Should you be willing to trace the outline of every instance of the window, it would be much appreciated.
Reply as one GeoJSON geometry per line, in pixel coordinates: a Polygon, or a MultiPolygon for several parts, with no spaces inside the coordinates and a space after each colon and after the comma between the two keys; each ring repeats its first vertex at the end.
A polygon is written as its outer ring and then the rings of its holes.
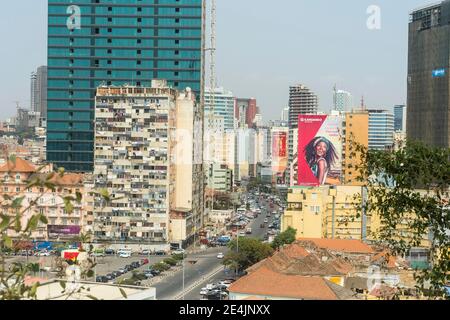
{"type": "Polygon", "coordinates": [[[16,187],[16,192],[20,192],[20,190],[21,192],[20,187],[16,187]]]}

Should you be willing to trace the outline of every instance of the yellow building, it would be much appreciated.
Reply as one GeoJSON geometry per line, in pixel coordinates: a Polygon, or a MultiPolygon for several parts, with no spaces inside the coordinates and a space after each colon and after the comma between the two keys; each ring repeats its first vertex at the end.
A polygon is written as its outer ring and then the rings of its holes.
{"type": "MultiPolygon", "coordinates": [[[[377,240],[377,236],[382,225],[381,217],[373,212],[367,214],[363,220],[361,213],[357,218],[361,203],[362,186],[347,186],[295,187],[290,187],[287,198],[288,206],[281,220],[281,231],[285,231],[289,226],[297,230],[297,238],[324,238],[369,240],[377,240]]],[[[397,226],[396,232],[398,239],[411,240],[411,232],[408,228],[407,224],[411,219],[415,219],[413,215],[406,215],[402,223],[397,226]]],[[[429,238],[427,233],[425,233],[420,247],[425,248],[429,247],[430,243],[429,238]]]]}
{"type": "Polygon", "coordinates": [[[291,227],[297,230],[297,238],[326,238],[349,239],[363,239],[363,227],[361,218],[356,218],[358,203],[357,197],[361,191],[361,187],[353,186],[339,186],[335,187],[325,186],[320,187],[295,187],[291,188],[288,194],[288,206],[283,216],[282,223],[282,232],[289,227],[291,227]]]}
{"type": "Polygon", "coordinates": [[[368,147],[369,139],[368,135],[369,125],[369,113],[364,110],[355,110],[345,115],[344,131],[345,139],[343,142],[343,161],[342,165],[343,169],[343,179],[344,185],[350,185],[359,186],[363,185],[363,182],[358,181],[359,173],[357,168],[360,164],[360,158],[361,154],[355,151],[355,144],[359,144],[368,147]]]}

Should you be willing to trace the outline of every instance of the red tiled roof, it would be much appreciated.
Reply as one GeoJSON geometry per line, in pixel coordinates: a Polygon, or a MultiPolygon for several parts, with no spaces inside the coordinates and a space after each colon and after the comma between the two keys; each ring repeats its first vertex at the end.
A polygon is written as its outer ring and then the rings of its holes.
{"type": "Polygon", "coordinates": [[[14,161],[10,160],[2,166],[0,168],[0,172],[25,173],[29,173],[36,172],[36,168],[31,164],[27,161],[19,157],[16,157],[14,161]]]}
{"type": "Polygon", "coordinates": [[[268,296],[283,298],[303,299],[312,300],[337,300],[339,299],[335,292],[331,289],[326,280],[320,277],[310,277],[294,275],[287,275],[275,272],[264,266],[260,268],[235,282],[229,288],[229,292],[253,295],[268,296]]]}
{"type": "Polygon", "coordinates": [[[310,242],[314,243],[317,247],[326,249],[330,250],[339,251],[350,253],[365,253],[369,254],[374,253],[374,250],[368,245],[359,240],[334,239],[321,239],[305,238],[301,238],[297,240],[301,243],[302,242],[310,242]]]}

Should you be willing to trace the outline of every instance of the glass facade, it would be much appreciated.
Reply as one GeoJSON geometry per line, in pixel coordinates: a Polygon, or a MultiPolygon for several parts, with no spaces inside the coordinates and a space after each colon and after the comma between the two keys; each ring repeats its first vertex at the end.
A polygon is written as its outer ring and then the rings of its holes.
{"type": "Polygon", "coordinates": [[[426,144],[434,146],[446,148],[450,147],[450,98],[449,94],[450,78],[449,62],[450,58],[450,1],[444,1],[439,4],[433,5],[413,11],[410,16],[409,31],[408,66],[407,135],[409,140],[421,141],[426,144]]]}
{"type": "Polygon", "coordinates": [[[205,93],[205,112],[204,116],[206,122],[213,108],[214,116],[223,119],[224,125],[224,130],[234,130],[235,97],[234,97],[232,92],[224,90],[223,88],[216,88],[214,96],[214,107],[213,104],[213,95],[211,89],[206,88],[205,93]]]}
{"type": "Polygon", "coordinates": [[[394,114],[384,110],[369,110],[369,149],[376,150],[384,150],[392,148],[394,143],[393,137],[394,131],[394,114]]]}
{"type": "Polygon", "coordinates": [[[202,0],[49,0],[48,13],[48,133],[47,160],[69,171],[88,172],[93,171],[94,111],[96,88],[100,85],[117,85],[132,84],[138,86],[151,87],[151,79],[165,79],[173,87],[181,90],[190,87],[199,95],[200,90],[201,70],[202,0]]]}

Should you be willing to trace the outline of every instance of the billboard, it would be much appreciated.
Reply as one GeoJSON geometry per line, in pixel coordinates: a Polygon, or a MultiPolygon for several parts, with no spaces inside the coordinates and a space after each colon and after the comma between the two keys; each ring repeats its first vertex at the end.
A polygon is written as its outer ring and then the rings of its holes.
{"type": "Polygon", "coordinates": [[[288,132],[286,128],[285,130],[275,131],[272,132],[272,171],[274,178],[276,184],[281,185],[285,185],[285,172],[288,166],[288,154],[287,150],[288,132]]]}
{"type": "Polygon", "coordinates": [[[316,115],[300,115],[298,119],[298,138],[297,161],[297,185],[304,186],[339,185],[341,176],[342,166],[342,137],[341,132],[342,122],[342,118],[338,116],[316,115]]]}
{"type": "Polygon", "coordinates": [[[55,238],[72,237],[77,236],[80,234],[81,228],[79,225],[48,225],[47,227],[48,237],[51,238],[55,238]]]}

